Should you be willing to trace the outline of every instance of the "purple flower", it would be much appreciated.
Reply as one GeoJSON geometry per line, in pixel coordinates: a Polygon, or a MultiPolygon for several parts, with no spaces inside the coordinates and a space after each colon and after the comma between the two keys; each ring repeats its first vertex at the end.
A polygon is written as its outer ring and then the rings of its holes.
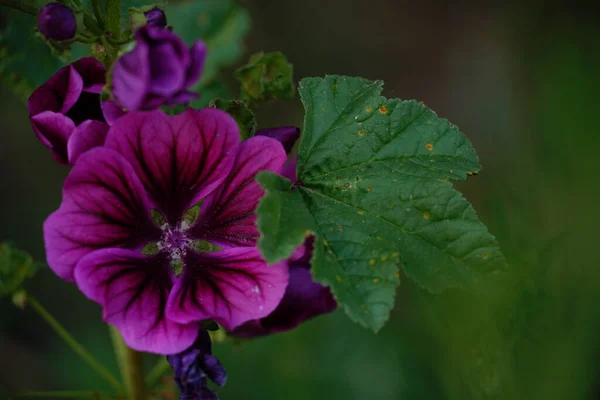
{"type": "Polygon", "coordinates": [[[202,41],[197,41],[189,50],[181,39],[168,29],[145,25],[136,31],[135,36],[137,42],[134,49],[117,59],[114,65],[112,73],[112,91],[114,99],[129,111],[138,110],[151,110],[164,105],[171,105],[179,103],[186,103],[198,97],[198,93],[193,93],[188,90],[198,81],[202,71],[206,54],[206,48],[202,41]]]}
{"type": "Polygon", "coordinates": [[[173,369],[175,374],[175,381],[181,392],[181,400],[218,400],[217,394],[211,390],[207,388],[207,378],[210,379],[219,386],[223,386],[227,379],[227,374],[217,358],[212,355],[210,337],[207,331],[202,329],[195,343],[183,352],[173,355],[167,356],[167,360],[173,369]]]}
{"type": "Polygon", "coordinates": [[[167,23],[166,16],[163,10],[157,7],[154,8],[144,13],[147,20],[147,25],[162,28],[166,27],[167,23]]]}
{"type": "Polygon", "coordinates": [[[53,157],[61,164],[74,164],[80,154],[93,147],[103,144],[108,129],[100,105],[100,94],[105,82],[105,71],[102,65],[93,58],[83,58],[60,70],[44,84],[35,90],[29,99],[28,104],[31,124],[37,136],[43,144],[52,150],[53,157]]]}
{"type": "MultiPolygon", "coordinates": [[[[275,310],[266,317],[250,321],[233,330],[232,335],[240,337],[255,337],[287,331],[295,328],[305,321],[322,314],[334,311],[338,305],[329,289],[313,281],[310,271],[310,261],[312,256],[314,238],[310,237],[293,254],[288,260],[289,272],[289,282],[282,300],[275,310]]],[[[281,175],[295,182],[296,178],[296,157],[291,157],[282,169],[281,175]]],[[[278,135],[279,138],[288,137],[284,135],[278,135]]]]}
{"type": "Polygon", "coordinates": [[[61,206],[43,225],[48,264],[59,277],[75,282],[86,296],[102,305],[104,320],[120,330],[127,344],[134,349],[172,355],[189,347],[197,337],[201,320],[212,319],[230,331],[248,321],[265,317],[273,311],[282,299],[289,278],[286,262],[268,267],[255,246],[259,234],[255,225],[255,208],[263,192],[254,179],[259,170],[280,171],[287,157],[279,141],[264,137],[254,137],[240,144],[237,124],[227,113],[216,109],[201,109],[170,117],[161,112],[132,112],[118,119],[110,128],[104,146],[90,150],[81,156],[65,181],[61,206]],[[222,251],[209,252],[214,245],[222,247],[222,251]]]}
{"type": "Polygon", "coordinates": [[[277,140],[281,142],[287,152],[289,153],[298,139],[300,135],[300,129],[296,127],[290,126],[284,126],[286,127],[281,127],[264,129],[257,131],[256,136],[263,136],[270,137],[277,140]]]}
{"type": "Polygon", "coordinates": [[[75,17],[71,9],[66,5],[59,3],[49,3],[42,7],[39,13],[37,22],[39,31],[46,37],[52,40],[59,41],[71,39],[75,36],[77,25],[75,17]]]}

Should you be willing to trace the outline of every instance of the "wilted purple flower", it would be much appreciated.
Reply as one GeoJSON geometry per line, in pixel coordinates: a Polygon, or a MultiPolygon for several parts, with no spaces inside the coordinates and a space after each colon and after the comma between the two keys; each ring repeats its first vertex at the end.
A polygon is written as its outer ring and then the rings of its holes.
{"type": "Polygon", "coordinates": [[[154,8],[144,13],[147,20],[147,25],[162,28],[166,27],[167,23],[166,15],[163,10],[155,6],[154,8]]]}
{"type": "Polygon", "coordinates": [[[45,146],[51,149],[53,157],[61,164],[74,164],[79,155],[92,147],[102,144],[108,129],[100,105],[100,94],[105,82],[105,70],[101,64],[93,58],[82,58],[74,63],[61,69],[45,83],[34,91],[28,102],[31,124],[37,136],[45,146]]]}
{"type": "Polygon", "coordinates": [[[210,337],[207,331],[202,328],[195,343],[183,352],[166,357],[175,374],[175,381],[181,392],[181,400],[218,400],[218,395],[207,387],[207,378],[210,379],[219,386],[223,386],[228,378],[226,372],[216,357],[212,355],[210,337]]]}
{"type": "Polygon", "coordinates": [[[172,355],[189,347],[195,340],[202,320],[212,319],[230,331],[247,321],[265,317],[276,308],[284,294],[288,278],[287,264],[267,266],[255,245],[259,234],[255,225],[255,208],[263,192],[254,179],[259,170],[280,171],[286,157],[282,144],[270,138],[254,137],[240,144],[237,124],[227,113],[216,109],[202,109],[170,117],[161,112],[132,112],[120,118],[111,126],[104,146],[90,150],[81,156],[65,181],[61,206],[43,224],[48,265],[63,279],[76,282],[85,295],[104,306],[104,320],[119,329],[128,345],[134,349],[172,355]],[[222,251],[209,252],[212,244],[223,247],[222,251]]]}
{"type": "Polygon", "coordinates": [[[193,93],[188,90],[198,81],[202,71],[206,54],[206,48],[203,42],[197,41],[189,50],[181,39],[168,29],[145,25],[137,30],[135,34],[136,44],[133,50],[117,59],[114,65],[112,73],[112,93],[115,100],[129,111],[138,110],[151,110],[164,105],[171,105],[179,103],[186,103],[198,97],[198,93],[193,93]]]}
{"type": "Polygon", "coordinates": [[[71,39],[75,36],[77,25],[75,17],[71,9],[66,5],[59,3],[49,3],[42,7],[39,13],[37,22],[39,31],[46,37],[49,39],[59,41],[71,39]]]}

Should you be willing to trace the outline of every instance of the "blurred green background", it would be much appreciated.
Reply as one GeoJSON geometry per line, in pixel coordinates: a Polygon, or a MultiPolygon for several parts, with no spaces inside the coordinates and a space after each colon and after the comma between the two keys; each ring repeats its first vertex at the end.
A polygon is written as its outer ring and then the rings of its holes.
{"type": "MultiPolygon", "coordinates": [[[[380,0],[376,2],[339,0],[243,0],[252,17],[252,30],[245,42],[246,52],[282,50],[295,66],[295,78],[341,73],[386,81],[385,96],[420,100],[461,128],[472,139],[485,171],[458,185],[501,244],[510,263],[509,274],[483,297],[455,291],[432,296],[404,279],[397,295],[397,305],[387,326],[376,335],[350,322],[341,310],[314,320],[294,331],[250,342],[216,345],[214,350],[229,372],[228,385],[218,391],[224,400],[233,399],[390,399],[600,399],[600,268],[597,239],[600,220],[597,158],[600,132],[596,118],[600,108],[600,21],[596,10],[571,1],[529,2],[527,6],[492,1],[470,2],[380,0]]],[[[60,203],[62,182],[69,169],[56,164],[31,131],[24,102],[0,86],[0,241],[9,239],[43,261],[42,222],[60,203]]],[[[0,299],[0,396],[12,391],[109,389],[53,332],[31,309],[19,310],[6,299],[0,299]]],[[[107,330],[101,321],[101,309],[83,297],[72,284],[64,283],[45,268],[26,287],[89,349],[117,373],[107,330]]],[[[303,111],[299,100],[263,106],[258,111],[260,127],[301,124],[303,111]]]]}

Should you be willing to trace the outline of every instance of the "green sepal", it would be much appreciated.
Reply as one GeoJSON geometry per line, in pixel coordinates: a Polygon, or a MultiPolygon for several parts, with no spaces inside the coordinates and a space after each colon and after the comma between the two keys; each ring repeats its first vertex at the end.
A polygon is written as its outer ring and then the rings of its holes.
{"type": "Polygon", "coordinates": [[[266,53],[260,52],[251,56],[248,64],[235,71],[235,78],[241,82],[241,97],[246,100],[257,101],[280,100],[286,100],[293,99],[295,95],[295,87],[293,79],[293,66],[281,52],[266,53]]]}

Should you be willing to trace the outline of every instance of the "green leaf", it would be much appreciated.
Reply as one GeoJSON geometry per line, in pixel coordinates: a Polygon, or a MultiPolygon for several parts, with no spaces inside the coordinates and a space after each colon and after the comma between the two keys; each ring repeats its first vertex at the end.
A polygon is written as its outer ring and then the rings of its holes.
{"type": "Polygon", "coordinates": [[[205,0],[201,1],[189,0],[180,2],[168,4],[164,9],[166,13],[168,22],[174,26],[175,31],[190,45],[196,40],[200,39],[204,41],[208,48],[208,54],[202,77],[201,84],[205,85],[213,81],[220,70],[236,63],[244,53],[243,40],[250,29],[250,17],[247,11],[232,0],[205,0]]]}
{"type": "Polygon", "coordinates": [[[249,63],[237,70],[235,75],[241,84],[241,95],[243,99],[260,101],[267,100],[280,100],[293,99],[295,92],[295,88],[293,80],[293,67],[281,52],[265,53],[261,52],[251,56],[249,63]]]}
{"type": "Polygon", "coordinates": [[[257,208],[258,219],[257,224],[262,235],[259,241],[259,247],[268,263],[274,263],[283,259],[293,252],[295,248],[302,244],[305,238],[311,235],[316,226],[298,190],[292,190],[290,180],[270,172],[263,171],[258,174],[256,179],[267,194],[261,200],[257,208]]]}
{"type": "Polygon", "coordinates": [[[352,319],[376,331],[383,326],[394,303],[395,288],[399,283],[399,265],[405,274],[427,289],[436,292],[452,287],[462,287],[473,290],[484,287],[487,276],[505,268],[505,260],[494,238],[479,220],[471,205],[451,186],[450,179],[463,179],[480,170],[478,158],[469,140],[454,126],[421,103],[380,97],[383,82],[338,76],[322,78],[306,78],[300,84],[300,94],[306,110],[303,133],[299,146],[297,168],[298,182],[285,199],[279,192],[269,191],[258,209],[259,221],[269,212],[272,220],[267,227],[278,226],[286,229],[266,229],[265,224],[258,224],[263,236],[260,245],[266,257],[281,259],[290,255],[290,242],[297,243],[297,233],[316,224],[317,237],[312,272],[317,281],[330,286],[338,301],[352,319]],[[282,217],[297,211],[299,195],[312,218],[298,218],[284,222],[282,217]]]}
{"type": "Polygon", "coordinates": [[[24,280],[33,276],[37,269],[31,256],[25,252],[15,248],[10,243],[0,243],[0,296],[6,296],[15,293],[20,287],[24,280]]]}
{"type": "Polygon", "coordinates": [[[256,130],[257,124],[254,113],[249,109],[244,101],[238,100],[227,101],[219,98],[210,102],[208,106],[225,111],[233,117],[237,123],[239,127],[241,139],[245,140],[253,136],[256,130]]]}
{"type": "Polygon", "coordinates": [[[222,248],[209,242],[202,240],[195,240],[192,244],[192,248],[197,252],[217,252],[222,250],[222,248]]]}

